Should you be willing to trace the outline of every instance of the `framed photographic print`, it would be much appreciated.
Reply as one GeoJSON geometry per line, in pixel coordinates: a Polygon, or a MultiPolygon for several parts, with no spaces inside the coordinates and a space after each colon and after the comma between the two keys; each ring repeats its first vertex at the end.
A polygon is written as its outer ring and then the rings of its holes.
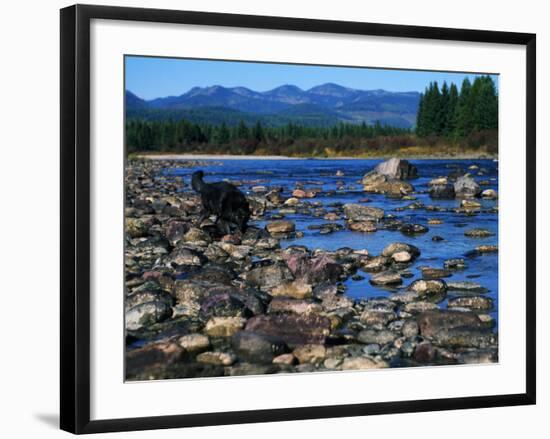
{"type": "Polygon", "coordinates": [[[535,38],[533,34],[195,12],[76,5],[61,10],[61,428],[74,433],[86,433],[535,404],[535,38]]]}

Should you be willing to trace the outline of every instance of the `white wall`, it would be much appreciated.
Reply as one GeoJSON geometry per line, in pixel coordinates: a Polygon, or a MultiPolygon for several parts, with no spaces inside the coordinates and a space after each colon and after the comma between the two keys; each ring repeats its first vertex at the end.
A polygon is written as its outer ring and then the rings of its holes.
{"type": "MultiPolygon", "coordinates": [[[[0,277],[0,371],[1,431],[5,437],[57,437],[65,434],[57,430],[58,394],[58,294],[59,270],[58,219],[59,206],[58,99],[59,30],[58,9],[71,3],[57,0],[48,2],[28,0],[3,4],[0,42],[3,54],[0,69],[0,147],[2,151],[0,162],[0,277]]],[[[453,27],[477,28],[538,33],[538,141],[539,149],[538,222],[540,226],[550,219],[544,195],[550,188],[543,174],[543,164],[550,160],[550,153],[541,146],[548,142],[548,110],[549,88],[542,78],[549,77],[549,56],[550,32],[544,2],[531,0],[516,2],[465,0],[457,2],[395,0],[372,2],[345,0],[334,2],[283,0],[268,2],[239,0],[137,1],[93,1],[89,3],[288,16],[453,27]]],[[[443,435],[447,438],[521,436],[528,432],[548,431],[543,415],[550,410],[549,379],[538,373],[539,404],[534,407],[506,408],[282,423],[154,432],[126,433],[134,437],[179,437],[183,434],[191,438],[240,437],[266,437],[314,435],[318,437],[336,437],[344,434],[395,437],[405,435],[410,438],[434,438],[443,435]]],[[[539,334],[539,372],[547,365],[548,349],[543,347],[548,338],[549,324],[542,320],[545,301],[545,284],[538,280],[539,334]]],[[[538,272],[542,275],[549,260],[541,249],[550,243],[548,231],[539,226],[538,272]]]]}

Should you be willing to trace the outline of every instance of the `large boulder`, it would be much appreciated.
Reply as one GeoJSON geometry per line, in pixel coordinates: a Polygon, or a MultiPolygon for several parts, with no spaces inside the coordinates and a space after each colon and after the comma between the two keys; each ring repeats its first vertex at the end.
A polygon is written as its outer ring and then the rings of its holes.
{"type": "Polygon", "coordinates": [[[397,158],[394,157],[384,162],[377,165],[375,171],[390,178],[400,180],[405,180],[417,177],[417,168],[406,160],[397,158]]]}
{"type": "Polygon", "coordinates": [[[480,187],[472,177],[468,175],[463,175],[456,180],[454,187],[455,193],[457,197],[476,197],[480,195],[481,191],[480,187]]]}

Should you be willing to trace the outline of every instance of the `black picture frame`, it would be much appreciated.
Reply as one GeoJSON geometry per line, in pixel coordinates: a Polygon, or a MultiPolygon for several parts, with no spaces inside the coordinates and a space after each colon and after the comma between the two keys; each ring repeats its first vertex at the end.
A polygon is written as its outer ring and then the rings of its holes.
{"type": "Polygon", "coordinates": [[[312,419],[317,418],[359,416],[380,414],[447,410],[535,404],[536,398],[536,226],[536,34],[352,22],[167,10],[81,5],[74,5],[61,10],[60,30],[61,140],[61,243],[61,279],[60,422],[61,429],[77,434],[137,430],[312,419]],[[308,407],[116,419],[90,420],[90,139],[90,23],[92,19],[121,20],[299,31],[456,41],[512,44],[526,47],[526,130],[527,164],[526,293],[526,393],[503,395],[308,407]]]}

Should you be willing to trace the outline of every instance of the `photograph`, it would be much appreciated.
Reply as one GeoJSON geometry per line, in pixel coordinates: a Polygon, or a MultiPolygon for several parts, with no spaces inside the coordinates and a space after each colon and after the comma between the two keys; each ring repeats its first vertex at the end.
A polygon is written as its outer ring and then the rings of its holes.
{"type": "Polygon", "coordinates": [[[124,290],[112,290],[124,303],[124,375],[127,382],[275,374],[313,373],[421,367],[470,367],[499,363],[499,154],[499,72],[455,72],[356,66],[296,64],[239,60],[182,58],[125,54],[124,65],[124,141],[124,290]]]}

